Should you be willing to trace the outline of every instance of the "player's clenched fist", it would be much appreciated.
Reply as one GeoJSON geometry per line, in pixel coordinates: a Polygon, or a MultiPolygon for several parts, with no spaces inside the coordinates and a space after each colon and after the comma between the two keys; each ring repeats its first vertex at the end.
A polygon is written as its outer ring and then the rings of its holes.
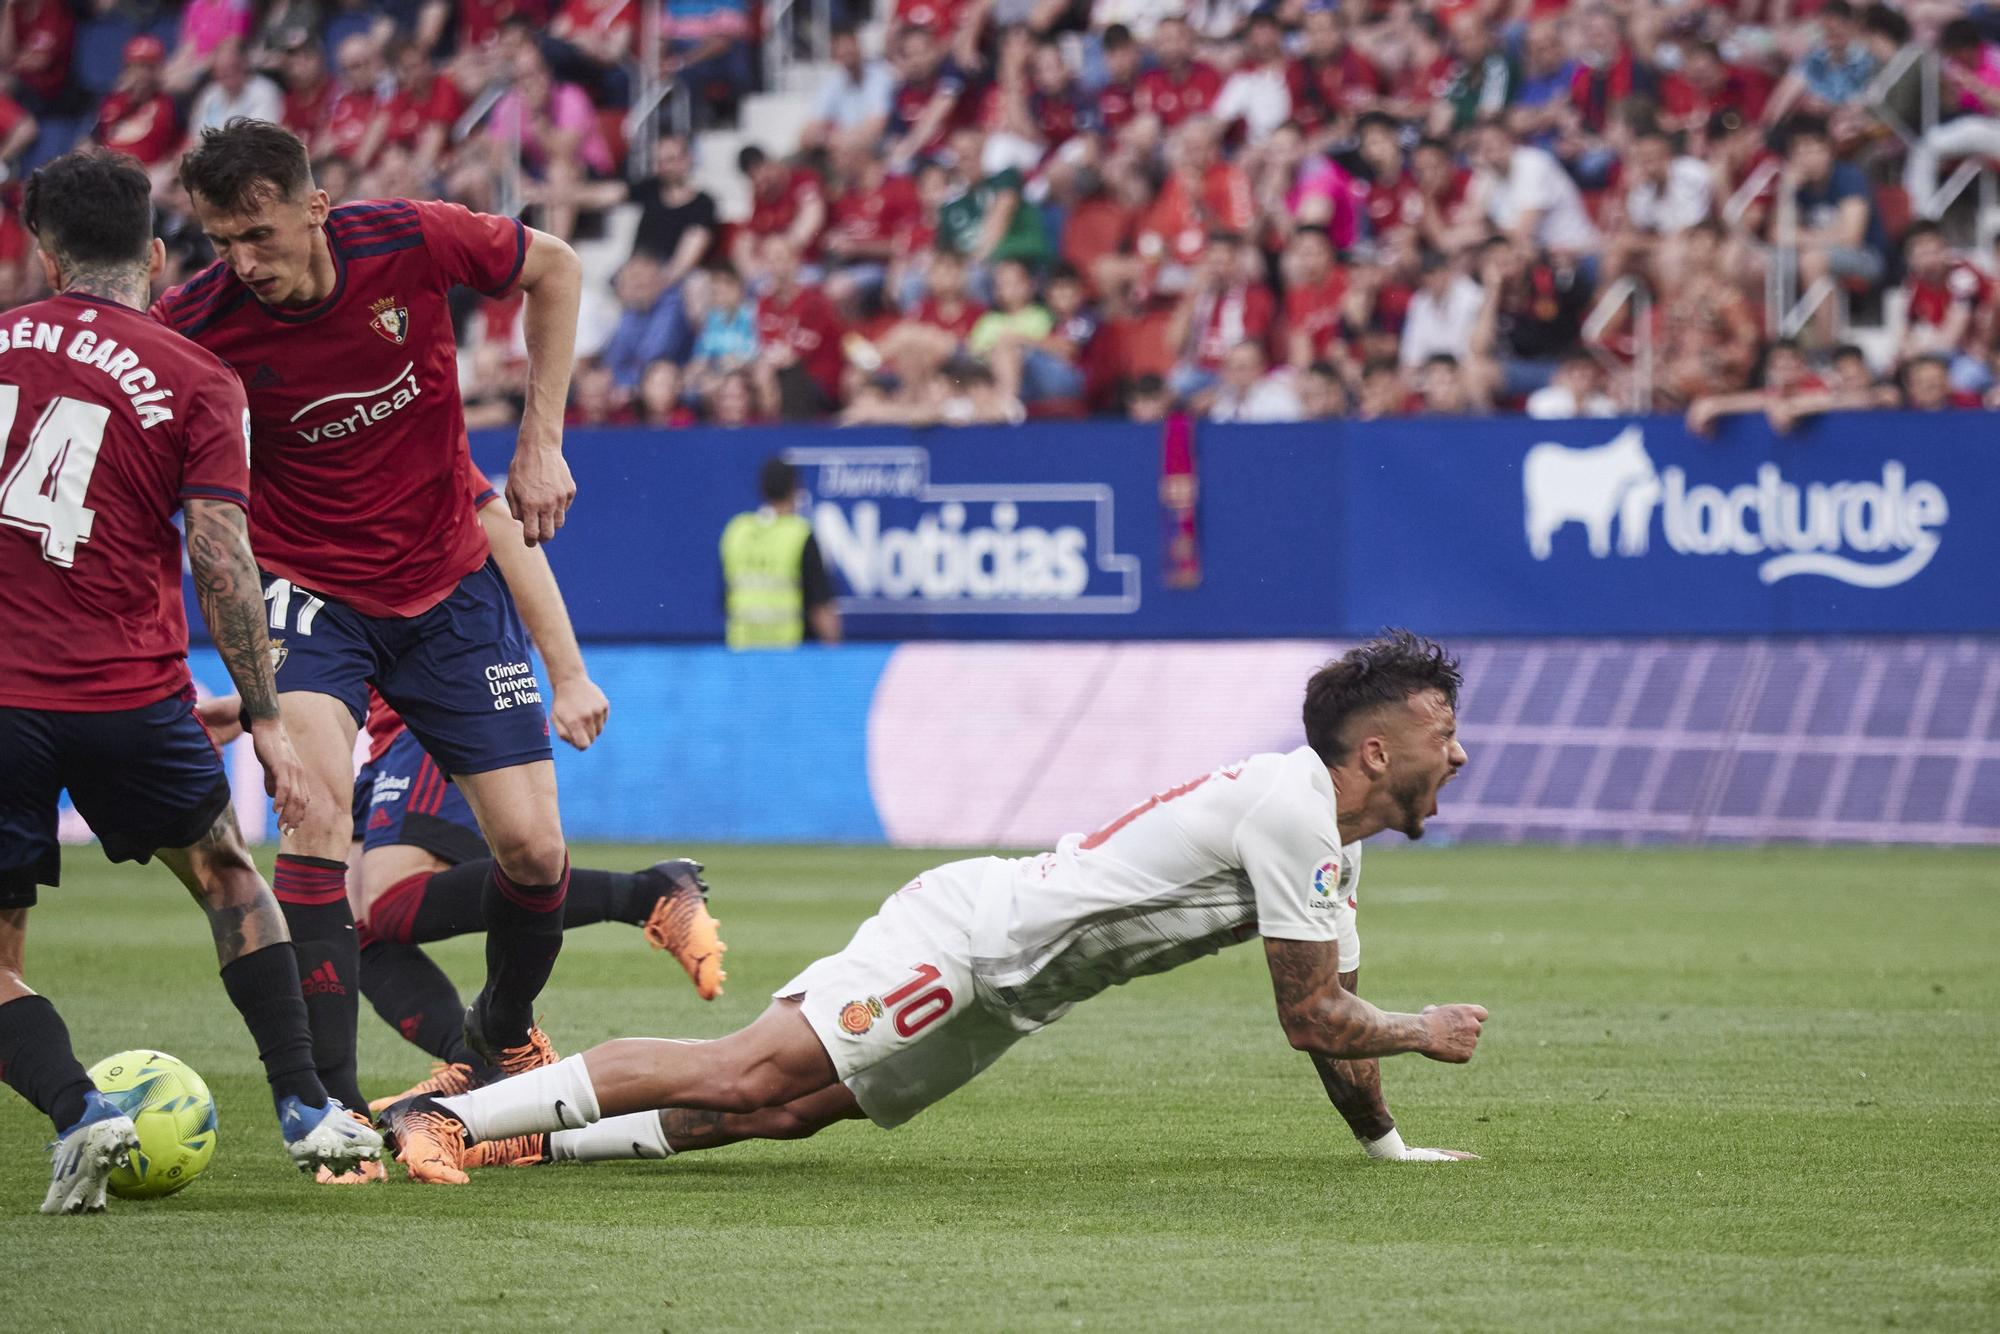
{"type": "Polygon", "coordinates": [[[524,541],[531,546],[552,539],[563,524],[567,509],[574,498],[576,489],[570,470],[558,446],[531,445],[525,438],[519,444],[508,472],[506,495],[511,510],[522,526],[524,541]]]}
{"type": "Polygon", "coordinates": [[[1428,1007],[1421,1013],[1428,1031],[1428,1042],[1422,1050],[1424,1055],[1439,1061],[1462,1063],[1470,1059],[1480,1036],[1482,1024],[1488,1017],[1488,1010],[1476,1004],[1452,1004],[1428,1007]]]}

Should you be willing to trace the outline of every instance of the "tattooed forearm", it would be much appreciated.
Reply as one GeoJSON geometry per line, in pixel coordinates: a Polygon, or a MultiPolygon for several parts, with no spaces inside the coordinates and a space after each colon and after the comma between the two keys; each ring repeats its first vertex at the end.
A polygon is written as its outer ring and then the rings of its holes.
{"type": "Polygon", "coordinates": [[[1420,1015],[1386,1013],[1346,991],[1340,984],[1337,946],[1332,942],[1291,941],[1269,938],[1264,941],[1281,1023],[1294,1047],[1339,1059],[1348,1060],[1424,1050],[1429,1042],[1428,1026],[1420,1015]]]}
{"type": "MultiPolygon", "coordinates": [[[[1329,1098],[1357,1138],[1368,1140],[1378,1139],[1396,1126],[1382,1095],[1379,1061],[1373,1058],[1346,1060],[1311,1052],[1311,1058],[1329,1098]]],[[[1358,972],[1349,972],[1338,975],[1343,989],[1350,993],[1357,993],[1358,972]]]]}
{"type": "Polygon", "coordinates": [[[261,584],[248,541],[245,515],[239,506],[221,501],[190,499],[186,507],[186,541],[198,602],[217,650],[241,696],[246,716],[254,722],[278,717],[277,689],[265,623],[261,584]]]}
{"type": "Polygon", "coordinates": [[[675,1108],[662,1110],[659,1115],[662,1128],[668,1144],[676,1153],[714,1147],[735,1141],[739,1136],[722,1137],[720,1133],[727,1114],[719,1111],[675,1108]]]}

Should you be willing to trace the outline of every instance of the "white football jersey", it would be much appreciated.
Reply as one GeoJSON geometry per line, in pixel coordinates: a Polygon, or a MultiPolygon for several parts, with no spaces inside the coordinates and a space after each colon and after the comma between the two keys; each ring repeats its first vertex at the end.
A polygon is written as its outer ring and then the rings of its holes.
{"type": "Polygon", "coordinates": [[[1287,754],[1264,753],[1155,796],[1093,833],[1066,836],[1053,853],[1014,860],[1011,875],[988,877],[973,908],[972,961],[982,1001],[1024,1028],[1038,1027],[1106,987],[1165,970],[1257,936],[1310,941],[1338,941],[1342,972],[1359,966],[1355,918],[1361,848],[1341,846],[1332,781],[1316,752],[1303,746],[1287,754]]]}

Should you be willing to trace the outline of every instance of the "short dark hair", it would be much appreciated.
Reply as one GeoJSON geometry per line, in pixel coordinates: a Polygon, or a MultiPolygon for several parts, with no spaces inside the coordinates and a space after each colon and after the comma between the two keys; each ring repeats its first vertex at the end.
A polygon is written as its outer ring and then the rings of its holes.
{"type": "Polygon", "coordinates": [[[1810,115],[1802,115],[1793,118],[1781,128],[1783,139],[1782,151],[1788,153],[1802,139],[1815,139],[1831,144],[1832,136],[1828,123],[1824,118],[1810,115]]]}
{"type": "Polygon", "coordinates": [[[1424,691],[1437,690],[1455,710],[1462,677],[1457,660],[1438,644],[1404,629],[1391,629],[1319,668],[1307,682],[1303,710],[1306,742],[1329,767],[1347,759],[1348,747],[1342,736],[1351,719],[1377,707],[1401,702],[1424,691]]]}
{"type": "Polygon", "coordinates": [[[1130,48],[1135,45],[1135,40],[1128,26],[1121,23],[1113,23],[1104,30],[1101,39],[1102,48],[1107,51],[1130,48]]]}
{"type": "Polygon", "coordinates": [[[1377,110],[1371,110],[1361,114],[1356,123],[1356,137],[1372,128],[1378,128],[1386,130],[1400,139],[1402,128],[1401,123],[1387,113],[1377,110]]]}
{"type": "Polygon", "coordinates": [[[1422,369],[1428,370],[1434,367],[1441,367],[1456,372],[1459,368],[1458,358],[1450,352],[1440,351],[1432,353],[1426,357],[1422,363],[1422,369]]]}
{"type": "Polygon", "coordinates": [[[1836,18],[1852,22],[1857,18],[1857,12],[1848,0],[1829,0],[1817,11],[1820,18],[1836,18]]]}
{"type": "Polygon", "coordinates": [[[183,158],[179,171],[180,184],[192,195],[230,213],[246,212],[268,196],[287,199],[297,198],[313,183],[307,146],[284,127],[265,121],[237,117],[223,126],[203,131],[199,144],[183,158]]]}
{"type": "Polygon", "coordinates": [[[1944,235],[1942,227],[1935,221],[1927,219],[1919,219],[1909,225],[1903,236],[1903,245],[1906,249],[1914,240],[1924,236],[1934,236],[1942,239],[1944,235]]]}
{"type": "Polygon", "coordinates": [[[774,455],[766,460],[760,470],[759,478],[760,494],[765,501],[774,504],[790,500],[795,495],[798,483],[796,469],[781,456],[774,455]]]}
{"type": "Polygon", "coordinates": [[[1845,343],[1837,346],[1833,351],[1830,360],[1835,364],[1847,359],[1859,359],[1866,363],[1866,356],[1862,348],[1852,343],[1845,343]]]}
{"type": "Polygon", "coordinates": [[[60,156],[34,171],[26,184],[21,215],[26,228],[66,271],[89,265],[133,265],[146,263],[154,231],[149,178],[134,158],[116,153],[77,151],[60,156]]]}
{"type": "Polygon", "coordinates": [[[1939,40],[1940,49],[1949,52],[1973,50],[1981,46],[1981,32],[1977,22],[1967,18],[1959,18],[1946,23],[1941,30],[1939,40]]]}
{"type": "Polygon", "coordinates": [[[754,144],[747,144],[739,152],[737,158],[738,167],[743,174],[748,175],[769,159],[762,148],[754,144]]]}
{"type": "Polygon", "coordinates": [[[1912,28],[1907,18],[1886,3],[1871,4],[1862,14],[1862,24],[1864,31],[1885,37],[1900,46],[1908,43],[1912,36],[1912,28]]]}

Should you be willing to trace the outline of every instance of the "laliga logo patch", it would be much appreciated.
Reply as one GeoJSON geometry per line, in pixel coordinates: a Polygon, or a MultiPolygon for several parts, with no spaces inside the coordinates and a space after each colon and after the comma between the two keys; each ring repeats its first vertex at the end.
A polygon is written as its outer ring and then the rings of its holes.
{"type": "Polygon", "coordinates": [[[372,328],[386,339],[399,346],[405,343],[409,328],[409,315],[406,307],[399,306],[393,296],[376,301],[370,308],[374,313],[370,323],[372,328]]]}
{"type": "Polygon", "coordinates": [[[883,1016],[884,1010],[879,998],[870,997],[865,1001],[850,1001],[843,1006],[838,1017],[839,1026],[845,1033],[855,1036],[863,1035],[871,1029],[875,1020],[883,1016]]]}
{"type": "Polygon", "coordinates": [[[1323,898],[1331,897],[1340,882],[1342,868],[1338,857],[1321,862],[1315,869],[1313,879],[1313,892],[1323,898]]]}

